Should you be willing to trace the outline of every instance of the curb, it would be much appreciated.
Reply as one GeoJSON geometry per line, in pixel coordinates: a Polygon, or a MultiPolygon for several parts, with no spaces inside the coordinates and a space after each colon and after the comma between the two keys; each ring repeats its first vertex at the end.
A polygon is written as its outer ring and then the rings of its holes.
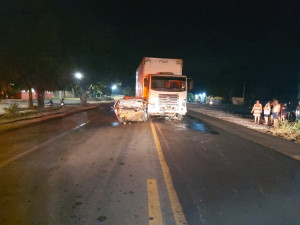
{"type": "Polygon", "coordinates": [[[19,120],[14,122],[11,122],[0,125],[0,134],[5,132],[12,131],[17,129],[26,127],[40,123],[48,120],[60,118],[64,117],[81,112],[92,110],[100,107],[103,106],[111,104],[112,103],[106,102],[104,103],[100,103],[96,105],[87,107],[85,108],[80,108],[80,109],[68,112],[58,112],[48,115],[42,115],[38,117],[32,118],[24,118],[23,120],[19,120]]]}
{"type": "Polygon", "coordinates": [[[198,112],[188,110],[187,115],[200,120],[217,128],[222,129],[228,132],[261,145],[275,151],[297,160],[300,160],[300,144],[278,137],[265,133],[236,124],[228,121],[217,118],[198,112]]]}

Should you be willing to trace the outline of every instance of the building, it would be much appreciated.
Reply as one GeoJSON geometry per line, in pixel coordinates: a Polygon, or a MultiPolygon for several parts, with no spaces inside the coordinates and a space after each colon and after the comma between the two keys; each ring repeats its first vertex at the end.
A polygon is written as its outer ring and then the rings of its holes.
{"type": "MultiPolygon", "coordinates": [[[[16,99],[27,100],[29,100],[29,91],[23,90],[16,93],[16,99]]],[[[45,94],[44,98],[47,99],[48,99],[52,98],[53,94],[53,92],[46,91],[45,94]]],[[[37,97],[36,93],[34,89],[32,89],[32,98],[33,100],[37,99],[37,97]]]]}

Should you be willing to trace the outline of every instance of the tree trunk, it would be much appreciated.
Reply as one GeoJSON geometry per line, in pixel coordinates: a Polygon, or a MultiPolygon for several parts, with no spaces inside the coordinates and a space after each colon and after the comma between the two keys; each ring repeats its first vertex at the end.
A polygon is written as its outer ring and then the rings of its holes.
{"type": "Polygon", "coordinates": [[[33,109],[34,108],[33,104],[32,91],[31,87],[29,87],[29,96],[28,105],[29,109],[33,109]]]}
{"type": "Polygon", "coordinates": [[[44,109],[44,95],[45,91],[37,91],[37,95],[38,107],[39,110],[44,109]]]}
{"type": "Polygon", "coordinates": [[[80,97],[81,103],[82,106],[86,105],[87,101],[87,95],[86,90],[82,90],[82,93],[80,97]]]}

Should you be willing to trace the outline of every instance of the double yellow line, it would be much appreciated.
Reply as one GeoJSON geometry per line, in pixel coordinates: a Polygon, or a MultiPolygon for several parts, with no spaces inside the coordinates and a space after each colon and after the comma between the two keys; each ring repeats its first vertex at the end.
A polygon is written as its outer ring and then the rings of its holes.
{"type": "MultiPolygon", "coordinates": [[[[177,194],[175,190],[171,176],[170,171],[167,165],[157,133],[153,123],[152,124],[152,120],[150,124],[157,151],[165,182],[174,218],[176,225],[188,225],[185,217],[180,203],[177,194]]],[[[149,225],[163,225],[161,211],[160,207],[158,191],[156,181],[155,179],[150,179],[147,181],[148,193],[148,201],[149,221],[149,225]]]]}

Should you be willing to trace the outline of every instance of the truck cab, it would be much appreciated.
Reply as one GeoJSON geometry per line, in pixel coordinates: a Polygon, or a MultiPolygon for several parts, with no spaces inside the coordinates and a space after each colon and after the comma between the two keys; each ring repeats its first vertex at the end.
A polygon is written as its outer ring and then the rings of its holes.
{"type": "Polygon", "coordinates": [[[145,93],[144,97],[148,104],[148,112],[149,116],[165,116],[176,117],[180,118],[186,114],[187,83],[187,76],[159,73],[161,74],[150,74],[144,78],[144,87],[145,93]]]}
{"type": "Polygon", "coordinates": [[[182,67],[183,63],[182,59],[178,59],[156,58],[144,57],[137,70],[136,77],[136,96],[141,98],[148,103],[148,116],[165,116],[177,118],[181,119],[187,112],[186,108],[187,94],[187,77],[182,74],[182,67]]]}
{"type": "Polygon", "coordinates": [[[182,74],[182,66],[183,62],[182,59],[152,58],[148,57],[144,57],[142,61],[139,65],[136,72],[136,97],[126,97],[123,99],[118,100],[113,108],[117,117],[120,122],[126,123],[126,121],[146,121],[151,116],[158,116],[169,117],[181,120],[187,111],[186,107],[187,97],[187,77],[182,74]]]}

